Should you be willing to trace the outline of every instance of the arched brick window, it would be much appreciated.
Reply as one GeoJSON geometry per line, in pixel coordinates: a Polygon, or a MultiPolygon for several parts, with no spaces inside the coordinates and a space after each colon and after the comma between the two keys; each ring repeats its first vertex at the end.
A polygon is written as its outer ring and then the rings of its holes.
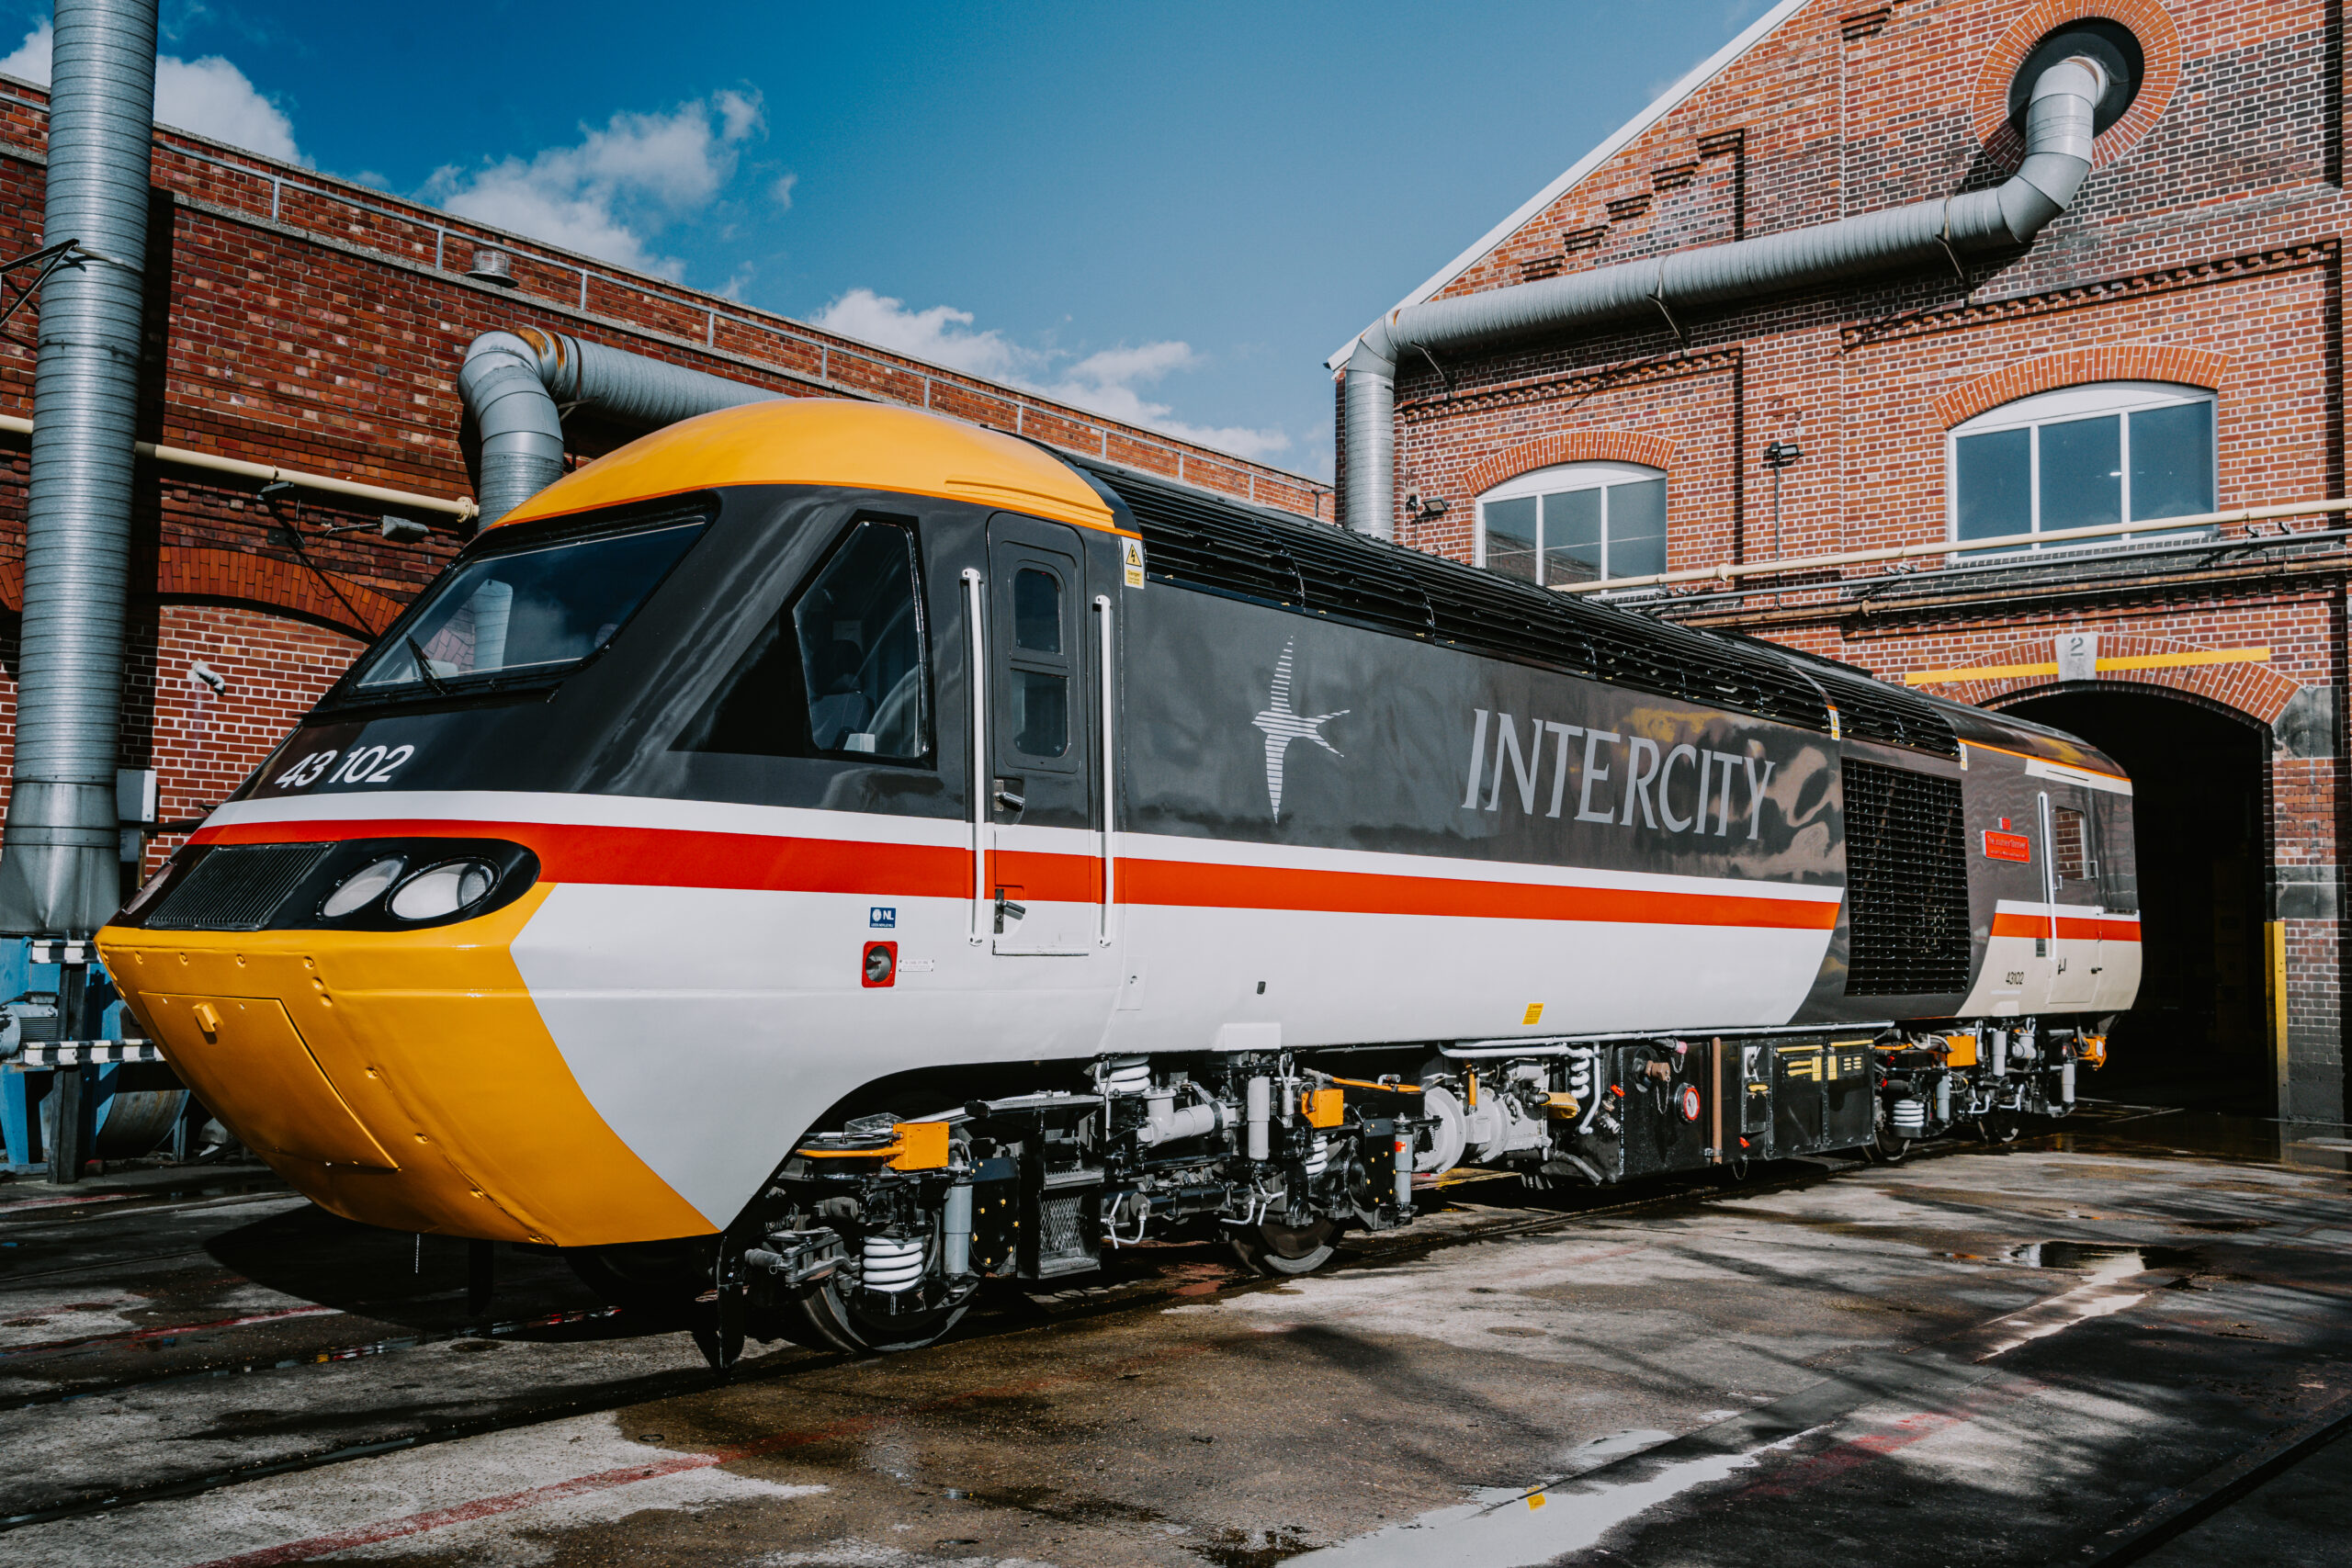
{"type": "MultiPolygon", "coordinates": [[[[1954,426],[1948,438],[1949,536],[1956,543],[2207,513],[2216,509],[2215,396],[2203,389],[2163,381],[2105,381],[2061,388],[2005,402],[1954,426]]],[[[2086,539],[2074,547],[2111,547],[2120,542],[2184,532],[2157,529],[2086,539]]],[[[2063,540],[2014,547],[2030,550],[2070,546],[2063,540]]]]}
{"type": "Polygon", "coordinates": [[[1558,464],[1521,473],[1478,496],[1476,563],[1493,570],[1551,586],[1656,573],[1667,570],[1668,477],[1662,469],[1637,463],[1587,461],[1558,464]]]}

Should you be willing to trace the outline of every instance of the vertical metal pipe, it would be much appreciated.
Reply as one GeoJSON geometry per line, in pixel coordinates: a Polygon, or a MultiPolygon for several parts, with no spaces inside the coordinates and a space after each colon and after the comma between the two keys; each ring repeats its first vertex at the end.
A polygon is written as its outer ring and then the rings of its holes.
{"type": "Polygon", "coordinates": [[[43,243],[78,241],[85,254],[50,276],[42,291],[36,372],[13,782],[0,852],[0,929],[18,934],[87,934],[105,922],[120,902],[115,782],[127,623],[136,409],[149,199],[157,16],[155,0],[58,0],[55,12],[43,243]]]}

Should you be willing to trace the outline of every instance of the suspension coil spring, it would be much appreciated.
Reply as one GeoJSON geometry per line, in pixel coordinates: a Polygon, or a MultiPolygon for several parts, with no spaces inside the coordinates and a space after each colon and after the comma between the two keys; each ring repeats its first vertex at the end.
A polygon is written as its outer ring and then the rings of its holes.
{"type": "Polygon", "coordinates": [[[1906,1097],[1894,1101],[1889,1111],[1889,1125],[1897,1135],[1916,1138],[1924,1134],[1928,1122],[1927,1104],[1920,1099],[1906,1097]]]}
{"type": "Polygon", "coordinates": [[[896,1294],[917,1287],[923,1278],[925,1247],[922,1242],[895,1238],[879,1235],[867,1235],[863,1243],[863,1283],[868,1291],[896,1294]]]}
{"type": "Polygon", "coordinates": [[[1310,1141],[1304,1163],[1304,1170],[1306,1177],[1311,1181],[1320,1177],[1327,1168],[1329,1161],[1329,1149],[1325,1141],[1318,1137],[1310,1141]]]}
{"type": "Polygon", "coordinates": [[[1099,1064],[1096,1070],[1097,1082],[1102,1092],[1114,1095],[1148,1093],[1152,1088],[1150,1063],[1148,1057],[1113,1058],[1099,1064]]]}

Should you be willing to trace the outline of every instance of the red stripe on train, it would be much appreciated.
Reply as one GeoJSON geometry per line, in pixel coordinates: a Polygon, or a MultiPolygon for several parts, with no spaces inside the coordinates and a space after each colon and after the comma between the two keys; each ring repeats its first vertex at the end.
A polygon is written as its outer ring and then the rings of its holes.
{"type": "Polygon", "coordinates": [[[435,818],[233,824],[193,834],[191,841],[232,844],[300,842],[369,838],[485,838],[522,843],[537,854],[545,874],[552,881],[669,886],[942,897],[969,896],[967,852],[927,846],[689,830],[435,818]]]}
{"type": "Polygon", "coordinates": [[[1535,885],[1395,874],[1273,869],[1182,862],[1136,860],[1119,863],[1122,902],[1151,905],[1294,909],[1332,912],[1713,926],[1826,931],[1835,925],[1837,902],[1728,895],[1535,885]]]}
{"type": "MultiPolygon", "coordinates": [[[[529,846],[552,881],[911,897],[967,897],[970,890],[968,851],[942,847],[673,829],[508,822],[404,820],[237,823],[198,831],[191,841],[233,844],[400,837],[503,839],[529,846]]],[[[1740,895],[1553,886],[1407,874],[1255,867],[1133,858],[1116,863],[1121,904],[1352,913],[1826,931],[1836,924],[1838,902],[1740,895]]],[[[992,855],[990,882],[1016,898],[1092,902],[1100,897],[1100,863],[1091,856],[1001,850],[992,855]]]]}
{"type": "MultiPolygon", "coordinates": [[[[2139,943],[2142,931],[2138,921],[2062,916],[2056,919],[2057,934],[2061,939],[2099,940],[2139,943]]],[[[2051,918],[2045,915],[2011,912],[1996,913],[1990,931],[1993,937],[2048,937],[2051,933],[2051,918]]]]}

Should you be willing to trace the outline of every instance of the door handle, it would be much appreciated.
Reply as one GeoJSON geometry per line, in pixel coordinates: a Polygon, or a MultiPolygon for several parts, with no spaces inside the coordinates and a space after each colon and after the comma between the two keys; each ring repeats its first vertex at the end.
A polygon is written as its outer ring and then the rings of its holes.
{"type": "Polygon", "coordinates": [[[1017,814],[1025,808],[1025,796],[1022,792],[1022,782],[1017,780],[1000,779],[995,782],[993,795],[998,805],[1008,811],[1017,814]]]}

